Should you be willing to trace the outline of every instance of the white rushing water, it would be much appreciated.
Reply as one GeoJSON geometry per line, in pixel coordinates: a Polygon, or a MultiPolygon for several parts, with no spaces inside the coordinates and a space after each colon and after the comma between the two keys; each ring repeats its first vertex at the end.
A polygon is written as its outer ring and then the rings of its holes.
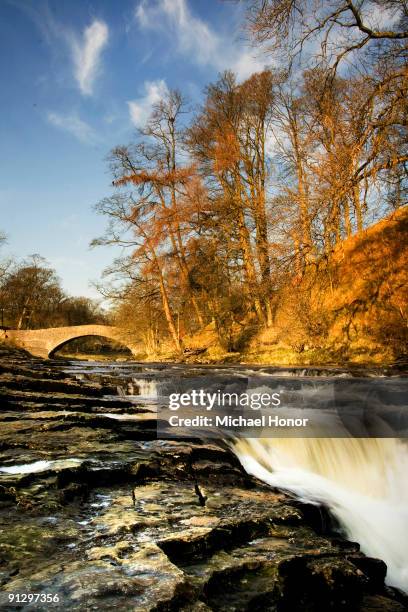
{"type": "Polygon", "coordinates": [[[310,438],[258,439],[252,438],[236,442],[234,450],[246,471],[272,486],[290,491],[302,500],[312,503],[325,503],[339,522],[347,538],[358,542],[365,554],[384,560],[388,568],[386,582],[408,592],[408,443],[393,438],[373,439],[349,438],[310,438]]]}
{"type": "Polygon", "coordinates": [[[126,385],[118,387],[118,391],[119,395],[127,398],[148,399],[156,399],[158,396],[158,381],[154,379],[138,378],[131,378],[133,380],[127,381],[126,385]]]}
{"type": "Polygon", "coordinates": [[[0,466],[0,473],[9,474],[31,474],[45,471],[51,468],[60,468],[75,467],[81,463],[81,460],[77,459],[68,459],[66,460],[56,460],[52,461],[44,460],[40,460],[27,464],[21,464],[9,466],[0,466]]]}
{"type": "Polygon", "coordinates": [[[149,398],[158,398],[158,381],[153,379],[133,378],[133,382],[136,388],[135,390],[138,395],[142,397],[149,398]]]}

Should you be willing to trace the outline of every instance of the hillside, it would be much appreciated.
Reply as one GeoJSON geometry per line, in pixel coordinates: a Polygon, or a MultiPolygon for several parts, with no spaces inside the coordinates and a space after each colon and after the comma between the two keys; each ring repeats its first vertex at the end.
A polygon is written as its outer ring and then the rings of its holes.
{"type": "Polygon", "coordinates": [[[407,326],[408,282],[407,250],[408,238],[408,207],[396,211],[385,219],[346,240],[333,252],[329,262],[323,260],[299,282],[293,281],[279,292],[275,301],[274,325],[255,334],[242,351],[227,354],[218,344],[214,330],[209,326],[201,333],[185,339],[185,345],[192,348],[207,347],[200,360],[209,362],[220,360],[279,364],[283,365],[337,363],[345,362],[375,364],[403,363],[407,356],[408,332],[407,326]]]}

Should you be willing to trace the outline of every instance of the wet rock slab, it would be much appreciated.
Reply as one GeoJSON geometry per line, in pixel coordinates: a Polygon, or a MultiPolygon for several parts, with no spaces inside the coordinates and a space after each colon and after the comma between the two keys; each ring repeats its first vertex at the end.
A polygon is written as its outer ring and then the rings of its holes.
{"type": "Polygon", "coordinates": [[[322,611],[331,610],[400,611],[408,608],[402,595],[384,586],[385,566],[381,561],[365,557],[357,546],[330,532],[330,521],[323,509],[303,505],[280,491],[272,490],[245,474],[234,455],[225,446],[201,441],[157,440],[155,419],[145,409],[121,400],[107,400],[104,395],[113,393],[110,384],[69,379],[57,363],[51,364],[0,346],[0,610],[57,610],[224,611],[322,611]],[[9,603],[8,593],[57,593],[59,603],[9,603]]]}

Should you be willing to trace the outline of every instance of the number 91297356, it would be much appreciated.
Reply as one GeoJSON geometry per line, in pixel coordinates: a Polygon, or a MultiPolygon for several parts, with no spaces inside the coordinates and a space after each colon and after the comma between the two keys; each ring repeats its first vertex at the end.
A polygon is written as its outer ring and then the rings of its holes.
{"type": "Polygon", "coordinates": [[[60,598],[58,594],[50,593],[8,593],[8,599],[9,603],[19,604],[24,603],[30,604],[31,603],[47,603],[51,604],[60,602],[60,598]]]}

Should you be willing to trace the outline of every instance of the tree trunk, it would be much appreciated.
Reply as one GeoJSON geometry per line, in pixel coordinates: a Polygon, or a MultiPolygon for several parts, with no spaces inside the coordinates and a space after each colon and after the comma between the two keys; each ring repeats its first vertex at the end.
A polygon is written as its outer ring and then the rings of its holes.
{"type": "Polygon", "coordinates": [[[344,201],[343,210],[344,224],[346,233],[346,237],[349,238],[352,234],[352,230],[350,218],[350,208],[348,198],[347,200],[347,196],[344,201]]]}
{"type": "Polygon", "coordinates": [[[359,187],[360,186],[356,185],[353,188],[353,200],[357,226],[357,231],[360,232],[363,230],[363,222],[362,209],[360,199],[360,192],[359,187]]]}
{"type": "Polygon", "coordinates": [[[244,214],[242,208],[239,208],[237,221],[241,248],[243,257],[244,267],[249,293],[249,295],[253,298],[253,302],[258,318],[261,322],[264,318],[259,297],[258,284],[256,276],[256,272],[254,264],[252,251],[248,229],[245,223],[244,214]]]}
{"type": "Polygon", "coordinates": [[[148,240],[148,247],[156,266],[157,273],[159,277],[160,293],[161,295],[163,308],[168,328],[175,347],[178,352],[181,352],[182,348],[182,344],[176,327],[171,309],[166,286],[165,285],[162,268],[154,248],[148,240]]]}
{"type": "Polygon", "coordinates": [[[182,348],[181,342],[174,321],[173,316],[171,311],[166,288],[164,282],[163,276],[160,269],[159,274],[160,292],[161,294],[163,307],[169,331],[176,349],[179,352],[181,352],[182,348]]]}

